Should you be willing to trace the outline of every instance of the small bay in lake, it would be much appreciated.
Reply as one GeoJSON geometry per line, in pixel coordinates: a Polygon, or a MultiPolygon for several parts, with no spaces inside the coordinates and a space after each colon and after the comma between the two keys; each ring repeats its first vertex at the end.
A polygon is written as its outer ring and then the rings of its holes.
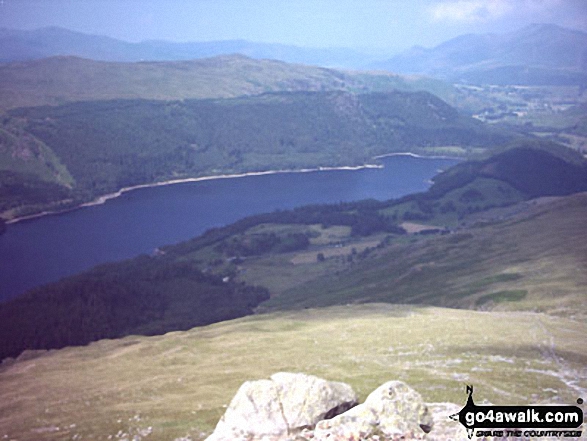
{"type": "Polygon", "coordinates": [[[429,187],[431,178],[441,170],[456,164],[458,160],[441,158],[420,158],[404,155],[381,158],[379,162],[385,167],[354,170],[332,170],[302,173],[281,173],[225,179],[217,179],[138,189],[127,192],[102,204],[28,220],[9,225],[6,233],[0,236],[0,301],[6,300],[34,287],[74,274],[101,263],[120,260],[145,253],[150,254],[159,246],[193,238],[210,228],[228,224],[246,216],[304,205],[368,199],[386,200],[425,190],[429,187]]]}

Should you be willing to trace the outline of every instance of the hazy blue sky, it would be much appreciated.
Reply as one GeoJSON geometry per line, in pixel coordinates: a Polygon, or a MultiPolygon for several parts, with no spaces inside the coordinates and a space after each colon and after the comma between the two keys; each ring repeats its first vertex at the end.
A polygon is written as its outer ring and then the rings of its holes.
{"type": "Polygon", "coordinates": [[[274,42],[304,46],[321,47],[339,46],[364,48],[375,47],[397,50],[415,45],[432,46],[460,34],[474,32],[501,32],[513,30],[530,23],[542,22],[555,23],[568,27],[587,30],[587,0],[0,0],[0,27],[31,29],[46,26],[59,26],[88,33],[106,35],[129,41],[160,39],[176,41],[201,41],[231,39],[244,39],[261,42],[274,42]]]}

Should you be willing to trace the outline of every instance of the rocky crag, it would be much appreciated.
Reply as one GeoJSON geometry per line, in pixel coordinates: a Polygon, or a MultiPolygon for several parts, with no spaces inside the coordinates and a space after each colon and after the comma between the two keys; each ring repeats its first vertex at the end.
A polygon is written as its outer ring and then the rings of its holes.
{"type": "Polygon", "coordinates": [[[453,440],[468,439],[466,432],[461,425],[450,420],[448,416],[459,411],[460,406],[449,403],[426,404],[418,392],[401,381],[390,381],[380,386],[368,396],[364,403],[358,404],[357,397],[351,386],[344,383],[327,381],[314,376],[297,373],[276,373],[268,379],[245,382],[235,395],[212,435],[205,441],[282,441],[413,440],[453,440]]]}

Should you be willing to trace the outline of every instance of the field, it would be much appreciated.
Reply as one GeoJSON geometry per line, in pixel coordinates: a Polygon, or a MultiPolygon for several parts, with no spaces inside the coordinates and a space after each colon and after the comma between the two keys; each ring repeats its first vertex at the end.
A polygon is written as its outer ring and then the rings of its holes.
{"type": "Polygon", "coordinates": [[[71,348],[45,353],[24,353],[21,360],[0,369],[0,437],[19,440],[106,439],[115,438],[165,440],[189,436],[196,441],[211,431],[240,384],[246,380],[264,378],[277,371],[303,372],[350,383],[362,398],[386,380],[400,379],[415,387],[428,402],[450,402],[465,404],[464,384],[474,384],[478,403],[487,400],[496,404],[560,403],[571,404],[587,393],[587,323],[528,312],[484,312],[425,307],[372,304],[334,307],[255,316],[155,337],[129,337],[119,340],[103,340],[82,348],[71,348]]]}
{"type": "Polygon", "coordinates": [[[465,97],[462,104],[467,108],[467,103],[477,103],[477,108],[471,110],[475,118],[490,124],[518,126],[520,130],[539,137],[555,141],[583,153],[587,152],[586,111],[586,97],[581,87],[573,86],[501,86],[495,85],[479,87],[462,85],[458,87],[461,97],[465,97]]]}

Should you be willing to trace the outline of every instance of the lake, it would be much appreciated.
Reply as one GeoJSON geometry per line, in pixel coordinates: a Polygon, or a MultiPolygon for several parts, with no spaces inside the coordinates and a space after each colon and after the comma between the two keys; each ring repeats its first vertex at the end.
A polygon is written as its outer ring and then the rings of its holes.
{"type": "Polygon", "coordinates": [[[144,253],[151,254],[157,246],[175,243],[197,236],[209,228],[229,224],[245,216],[316,203],[333,203],[366,199],[386,200],[425,190],[430,186],[430,179],[440,171],[457,163],[455,159],[423,158],[402,155],[380,158],[383,168],[369,168],[357,170],[334,170],[299,173],[282,173],[185,183],[133,190],[99,205],[82,208],[65,213],[46,216],[9,225],[6,233],[0,236],[0,301],[6,300],[34,287],[74,274],[103,262],[122,260],[144,253]]]}

